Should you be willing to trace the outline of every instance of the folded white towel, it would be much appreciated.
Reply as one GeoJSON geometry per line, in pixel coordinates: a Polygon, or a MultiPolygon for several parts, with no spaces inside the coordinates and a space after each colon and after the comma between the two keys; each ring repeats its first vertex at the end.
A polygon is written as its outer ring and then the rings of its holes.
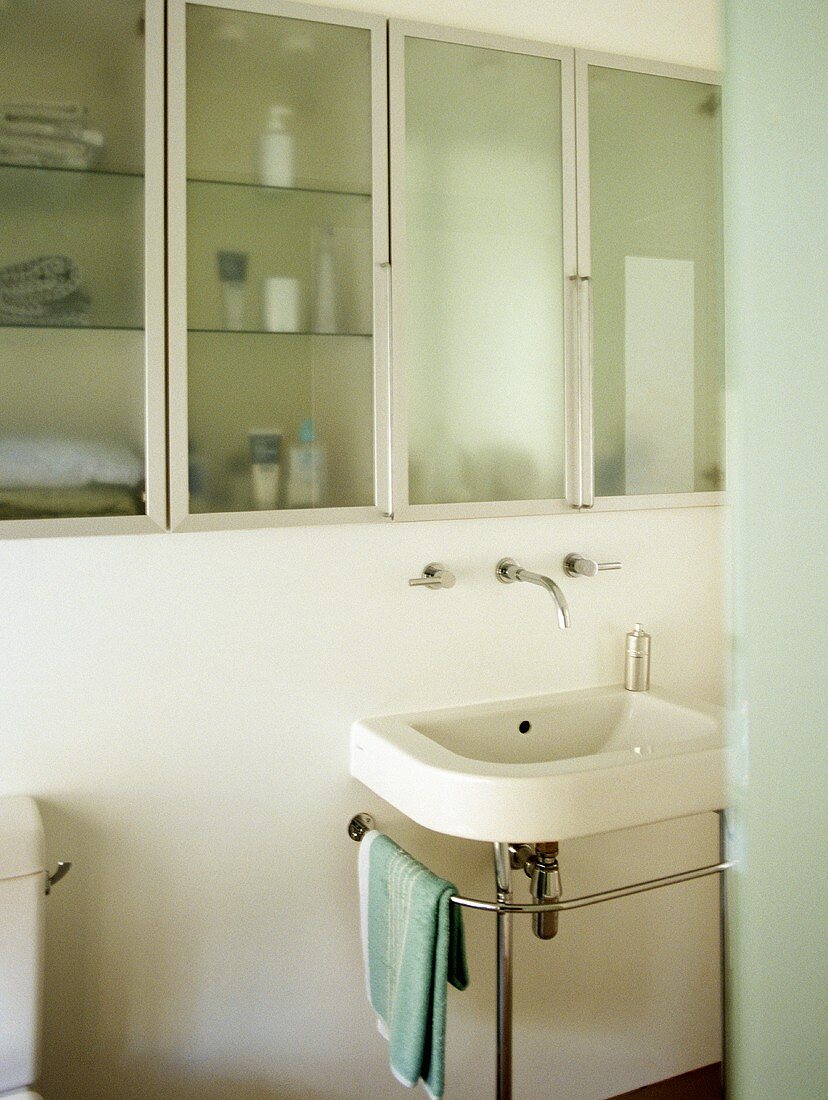
{"type": "Polygon", "coordinates": [[[144,477],[144,459],[128,446],[112,441],[91,439],[28,435],[0,435],[0,486],[8,488],[57,487],[75,488],[95,483],[133,487],[141,483],[144,477]]]}

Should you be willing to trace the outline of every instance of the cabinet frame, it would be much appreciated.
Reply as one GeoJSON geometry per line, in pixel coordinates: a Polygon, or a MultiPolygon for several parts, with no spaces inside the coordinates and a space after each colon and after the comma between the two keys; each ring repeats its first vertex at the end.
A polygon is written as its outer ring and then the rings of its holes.
{"type": "Polygon", "coordinates": [[[390,454],[390,306],[388,200],[387,19],[383,16],[293,3],[288,0],[169,0],[167,7],[168,261],[167,265],[169,378],[168,421],[169,443],[169,527],[171,531],[218,530],[347,523],[384,522],[391,519],[390,454]],[[188,464],[187,284],[186,50],[186,4],[366,29],[371,33],[373,317],[372,335],[374,392],[374,504],[367,506],[263,510],[190,514],[189,507],[188,464]]]}
{"type": "Polygon", "coordinates": [[[145,11],[144,72],[144,268],[144,424],[146,513],[133,516],[103,516],[5,520],[0,523],[0,540],[7,538],[132,534],[164,531],[167,527],[166,347],[165,319],[166,297],[165,270],[165,131],[164,0],[146,0],[145,11]]]}

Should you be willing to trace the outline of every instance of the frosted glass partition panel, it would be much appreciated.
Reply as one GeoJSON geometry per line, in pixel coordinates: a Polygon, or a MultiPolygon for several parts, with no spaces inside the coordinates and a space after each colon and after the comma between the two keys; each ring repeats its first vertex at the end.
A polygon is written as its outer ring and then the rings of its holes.
{"type": "Polygon", "coordinates": [[[369,506],[374,504],[374,411],[371,33],[368,29],[196,4],[186,5],[187,339],[191,514],[283,509],[369,506]],[[249,433],[259,429],[273,434],[277,470],[255,471],[249,433]]]}
{"type": "Polygon", "coordinates": [[[90,0],[18,0],[0,5],[0,265],[0,520],[140,515],[146,511],[144,271],[144,102],[146,29],[140,4],[90,0]]]}
{"type": "Polygon", "coordinates": [[[596,494],[605,496],[710,491],[724,488],[724,373],[722,307],[722,239],[719,90],[713,85],[592,65],[588,66],[590,238],[594,302],[593,356],[594,378],[594,437],[596,494]]]}
{"type": "Polygon", "coordinates": [[[564,335],[561,62],[551,58],[411,37],[405,43],[406,361],[409,457],[409,501],[414,505],[558,498],[564,497],[564,335]]]}

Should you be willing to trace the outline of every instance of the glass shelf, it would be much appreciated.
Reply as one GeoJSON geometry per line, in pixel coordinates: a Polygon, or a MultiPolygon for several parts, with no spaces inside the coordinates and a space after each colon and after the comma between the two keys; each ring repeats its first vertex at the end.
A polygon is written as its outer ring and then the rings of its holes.
{"type": "Polygon", "coordinates": [[[13,323],[0,321],[0,330],[23,331],[55,331],[59,332],[74,331],[87,333],[92,332],[144,332],[143,326],[125,325],[83,324],[63,324],[13,323]]]}
{"type": "Polygon", "coordinates": [[[0,171],[9,170],[18,172],[67,174],[73,176],[88,176],[135,179],[140,181],[144,179],[144,172],[125,170],[50,166],[28,165],[4,162],[0,162],[0,171]]]}
{"type": "Polygon", "coordinates": [[[372,338],[373,333],[357,332],[321,332],[306,330],[278,330],[252,329],[238,330],[218,328],[188,328],[188,333],[199,334],[218,334],[236,336],[256,335],[275,336],[296,336],[329,338],[334,337],[344,337],[366,339],[372,338]]]}
{"type": "Polygon", "coordinates": [[[188,185],[198,185],[239,188],[262,193],[327,195],[338,197],[348,197],[370,199],[372,194],[366,191],[340,190],[329,188],[296,186],[292,187],[285,187],[273,186],[250,181],[241,181],[221,179],[212,179],[196,177],[187,178],[188,185]]]}

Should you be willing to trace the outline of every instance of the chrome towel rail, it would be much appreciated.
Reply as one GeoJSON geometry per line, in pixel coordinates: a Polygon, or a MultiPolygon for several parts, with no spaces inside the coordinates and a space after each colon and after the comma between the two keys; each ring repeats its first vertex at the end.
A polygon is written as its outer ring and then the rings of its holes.
{"type": "MultiPolygon", "coordinates": [[[[454,904],[476,910],[498,913],[530,914],[548,912],[559,912],[581,908],[624,897],[724,872],[732,867],[732,861],[725,860],[717,863],[674,874],[635,883],[622,887],[568,899],[562,899],[547,903],[524,903],[501,901],[490,901],[453,894],[451,900],[454,904]]],[[[349,822],[348,831],[350,838],[357,842],[361,841],[366,832],[374,827],[373,818],[367,814],[358,814],[349,822]]]]}

